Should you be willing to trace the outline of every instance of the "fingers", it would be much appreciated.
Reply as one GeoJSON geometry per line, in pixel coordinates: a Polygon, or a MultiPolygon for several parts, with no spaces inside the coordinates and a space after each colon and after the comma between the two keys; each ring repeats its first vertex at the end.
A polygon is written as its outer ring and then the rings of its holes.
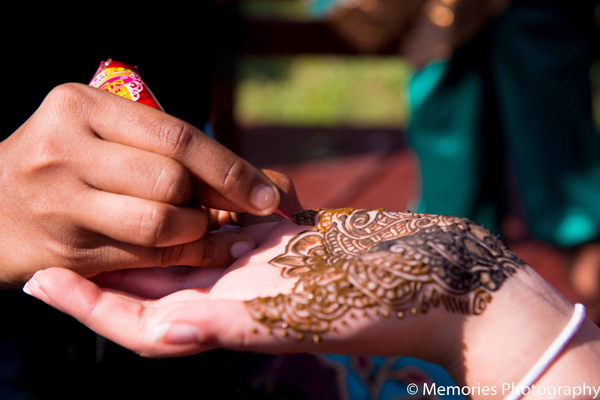
{"type": "Polygon", "coordinates": [[[95,137],[86,139],[89,143],[89,158],[78,160],[78,167],[82,180],[92,187],[108,192],[127,195],[175,205],[183,205],[189,202],[191,195],[191,182],[189,174],[186,168],[176,161],[164,156],[116,143],[105,141],[95,137]],[[89,160],[96,160],[92,165],[89,160]]]}
{"type": "Polygon", "coordinates": [[[57,268],[50,269],[38,272],[26,285],[24,291],[71,316],[102,336],[147,357],[175,356],[195,353],[216,347],[224,347],[241,350],[259,349],[263,351],[285,352],[298,351],[302,348],[293,341],[286,343],[285,337],[277,338],[252,333],[257,324],[249,317],[242,302],[232,301],[214,301],[202,300],[191,291],[182,292],[181,301],[169,301],[151,302],[103,289],[69,270],[57,268]]]}
{"type": "Polygon", "coordinates": [[[433,338],[431,333],[433,326],[421,317],[401,321],[370,313],[359,316],[351,315],[342,323],[331,322],[336,327],[320,332],[302,332],[289,326],[281,326],[269,329],[252,318],[243,302],[228,300],[210,300],[208,296],[195,290],[184,290],[156,301],[147,300],[123,293],[101,288],[71,271],[59,268],[53,268],[38,272],[25,286],[23,291],[72,316],[99,334],[146,357],[163,357],[187,355],[218,347],[239,351],[249,351],[282,354],[301,352],[326,352],[340,354],[365,354],[380,355],[403,354],[415,356],[410,350],[424,343],[430,348],[433,338]],[[398,341],[399,334],[404,340],[398,341]]]}
{"type": "Polygon", "coordinates": [[[368,315],[361,319],[347,319],[346,325],[341,325],[334,330],[316,333],[300,332],[290,328],[270,329],[253,319],[243,302],[227,300],[201,300],[180,304],[159,320],[158,315],[152,338],[154,344],[175,345],[183,346],[196,345],[199,352],[207,348],[224,348],[235,351],[245,351],[278,354],[290,354],[302,352],[330,352],[338,354],[349,354],[353,353],[387,355],[390,351],[390,338],[397,338],[398,321],[368,315]]]}
{"type": "Polygon", "coordinates": [[[218,280],[220,276],[224,273],[227,267],[214,267],[198,268],[183,266],[171,266],[164,268],[151,268],[129,269],[101,273],[90,280],[103,288],[125,291],[132,294],[146,298],[153,299],[157,299],[185,289],[195,289],[200,293],[206,293],[208,287],[218,280]]]}
{"type": "Polygon", "coordinates": [[[262,169],[262,171],[278,188],[281,197],[280,206],[290,214],[296,213],[304,210],[298,198],[295,188],[291,179],[286,175],[276,171],[266,169],[262,169]]]}
{"type": "Polygon", "coordinates": [[[138,275],[132,273],[121,275],[116,272],[119,270],[152,267],[167,267],[175,265],[194,267],[227,267],[234,263],[237,259],[254,249],[256,244],[251,235],[236,233],[224,232],[222,233],[210,233],[193,242],[179,245],[163,247],[144,247],[122,243],[107,238],[101,246],[96,247],[94,252],[84,252],[76,258],[69,261],[76,265],[85,265],[77,271],[85,276],[90,277],[98,275],[98,271],[112,271],[109,277],[103,278],[98,282],[111,288],[122,289],[148,297],[154,297],[191,287],[203,287],[208,277],[183,268],[176,271],[170,271],[173,275],[168,279],[164,278],[166,274],[160,274],[161,280],[152,282],[151,273],[143,279],[139,279],[143,272],[138,275]]]}
{"type": "Polygon", "coordinates": [[[300,341],[290,337],[290,332],[284,336],[281,332],[277,334],[270,333],[260,324],[251,318],[243,302],[222,300],[216,301],[205,300],[190,303],[172,310],[164,321],[158,324],[153,335],[153,342],[160,344],[183,345],[195,344],[210,348],[220,347],[236,351],[253,351],[282,354],[306,351],[308,347],[308,341],[300,341]]]}
{"type": "MultiPolygon", "coordinates": [[[[291,214],[304,210],[298,199],[293,183],[289,177],[281,173],[275,171],[263,169],[262,171],[274,182],[278,189],[281,197],[280,205],[284,210],[290,214],[291,214]]],[[[280,221],[282,218],[274,214],[267,217],[262,217],[249,214],[241,214],[242,226],[248,226],[265,222],[280,221]]]]}
{"type": "Polygon", "coordinates": [[[182,207],[176,207],[171,205],[129,196],[115,194],[97,190],[90,190],[82,199],[82,206],[71,210],[74,222],[84,229],[103,234],[118,241],[149,247],[163,247],[192,242],[199,239],[205,233],[208,220],[205,210],[182,207]]]}
{"type": "Polygon", "coordinates": [[[267,215],[273,213],[279,202],[279,194],[276,187],[264,174],[224,147],[206,136],[196,128],[178,119],[159,111],[100,90],[81,85],[69,84],[59,90],[78,93],[67,97],[86,103],[72,108],[81,112],[82,108],[92,131],[103,139],[159,154],[176,160],[188,169],[193,179],[203,184],[208,190],[196,193],[204,205],[214,208],[224,209],[221,199],[225,199],[236,208],[228,211],[241,211],[259,215],[267,215]]]}
{"type": "Polygon", "coordinates": [[[70,315],[100,335],[140,354],[157,355],[163,354],[176,355],[184,355],[200,351],[198,344],[185,346],[164,344],[159,347],[152,343],[152,335],[156,327],[156,318],[164,318],[164,314],[178,303],[173,303],[159,311],[145,306],[145,301],[128,296],[124,296],[101,288],[71,271],[59,268],[53,268],[38,272],[27,284],[23,290],[65,313],[70,315]]]}

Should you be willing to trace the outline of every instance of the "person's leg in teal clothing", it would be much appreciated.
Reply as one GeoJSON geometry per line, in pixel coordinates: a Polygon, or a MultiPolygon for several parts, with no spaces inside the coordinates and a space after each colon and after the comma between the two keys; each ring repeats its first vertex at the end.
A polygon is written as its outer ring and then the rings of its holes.
{"type": "MultiPolygon", "coordinates": [[[[420,159],[423,183],[420,211],[460,215],[490,226],[498,234],[498,223],[503,217],[504,186],[500,183],[506,181],[502,162],[505,156],[515,171],[529,226],[535,237],[564,248],[591,249],[600,238],[600,136],[594,128],[591,115],[591,92],[589,73],[591,51],[588,38],[570,19],[563,9],[551,1],[515,1],[504,13],[489,24],[479,36],[457,51],[449,62],[430,65],[416,75],[410,89],[413,117],[408,139],[420,159]]],[[[587,295],[591,303],[600,300],[600,244],[596,256],[588,254],[583,282],[588,284],[587,295]]]]}
{"type": "Polygon", "coordinates": [[[586,260],[574,260],[574,283],[581,294],[596,302],[600,299],[600,244],[588,246],[584,249],[581,245],[600,241],[600,135],[594,127],[591,110],[591,86],[589,74],[591,62],[591,37],[565,13],[564,9],[549,1],[516,2],[496,21],[490,48],[490,66],[502,124],[502,130],[508,153],[515,169],[529,225],[535,237],[564,248],[580,246],[577,250],[590,254],[590,249],[596,248],[596,255],[586,256],[586,260]]]}
{"type": "Polygon", "coordinates": [[[498,234],[500,222],[504,212],[504,169],[502,143],[495,111],[496,107],[488,74],[487,58],[479,56],[487,50],[490,36],[487,30],[454,54],[451,60],[444,62],[433,62],[415,75],[408,90],[412,111],[411,124],[408,131],[409,144],[416,153],[420,161],[422,186],[420,204],[417,211],[459,216],[471,219],[498,234]]]}

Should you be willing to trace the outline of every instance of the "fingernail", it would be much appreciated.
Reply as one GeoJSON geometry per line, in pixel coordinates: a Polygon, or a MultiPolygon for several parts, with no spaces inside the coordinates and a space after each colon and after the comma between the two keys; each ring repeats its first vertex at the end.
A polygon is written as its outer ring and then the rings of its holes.
{"type": "Polygon", "coordinates": [[[240,257],[254,249],[255,247],[254,243],[252,243],[245,241],[235,242],[231,247],[231,250],[230,250],[232,257],[236,259],[240,257]]]}
{"type": "Polygon", "coordinates": [[[32,294],[28,286],[31,284],[32,284],[40,288],[40,287],[39,283],[35,279],[37,275],[42,271],[40,270],[39,270],[31,277],[29,281],[27,281],[23,288],[22,287],[23,292],[29,295],[33,295],[32,294]]]}
{"type": "Polygon", "coordinates": [[[187,324],[176,324],[167,323],[157,326],[155,329],[152,341],[153,343],[162,342],[168,344],[185,344],[200,343],[200,332],[195,326],[187,324]]]}
{"type": "Polygon", "coordinates": [[[226,224],[222,226],[215,232],[226,232],[240,229],[240,226],[226,224]]]}
{"type": "Polygon", "coordinates": [[[277,195],[274,189],[270,186],[260,183],[253,189],[251,196],[251,203],[258,209],[262,211],[270,209],[276,206],[277,195]]]}

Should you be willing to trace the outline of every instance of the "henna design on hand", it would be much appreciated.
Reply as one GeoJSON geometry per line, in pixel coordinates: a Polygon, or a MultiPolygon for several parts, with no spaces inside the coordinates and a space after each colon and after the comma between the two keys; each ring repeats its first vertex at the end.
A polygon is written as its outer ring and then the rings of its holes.
{"type": "Polygon", "coordinates": [[[321,341],[320,334],[336,328],[333,324],[347,314],[351,317],[357,313],[365,315],[368,309],[373,314],[388,317],[393,313],[400,319],[408,313],[413,315],[424,314],[432,307],[443,307],[447,312],[474,315],[481,314],[492,299],[491,293],[499,289],[506,278],[514,274],[525,263],[487,230],[464,218],[383,210],[359,210],[339,209],[308,210],[294,215],[295,220],[304,224],[312,217],[316,229],[298,234],[288,244],[284,253],[269,262],[280,269],[283,277],[298,279],[290,293],[247,301],[246,305],[253,318],[267,326],[267,332],[280,328],[288,336],[288,327],[296,332],[296,340],[302,340],[306,334],[312,334],[315,345],[321,341]]]}

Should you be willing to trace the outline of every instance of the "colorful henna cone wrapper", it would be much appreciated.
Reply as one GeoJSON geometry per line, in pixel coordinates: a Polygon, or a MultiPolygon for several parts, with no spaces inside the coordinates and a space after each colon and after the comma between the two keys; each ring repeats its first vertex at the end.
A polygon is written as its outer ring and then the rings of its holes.
{"type": "Polygon", "coordinates": [[[150,90],[148,86],[143,80],[137,67],[109,59],[101,63],[88,85],[149,106],[159,110],[164,111],[150,90]]]}

